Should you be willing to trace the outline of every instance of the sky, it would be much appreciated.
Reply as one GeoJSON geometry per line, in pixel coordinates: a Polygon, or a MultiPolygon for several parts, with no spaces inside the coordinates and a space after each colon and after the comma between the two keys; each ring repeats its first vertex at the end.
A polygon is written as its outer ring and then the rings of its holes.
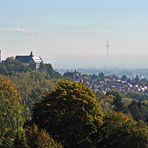
{"type": "Polygon", "coordinates": [[[12,0],[0,0],[0,48],[2,51],[2,59],[12,56],[19,55],[28,55],[32,50],[35,56],[41,56],[46,63],[51,63],[54,68],[90,68],[109,67],[148,68],[148,0],[12,0]],[[109,59],[107,56],[106,43],[108,39],[109,43],[109,59]]]}

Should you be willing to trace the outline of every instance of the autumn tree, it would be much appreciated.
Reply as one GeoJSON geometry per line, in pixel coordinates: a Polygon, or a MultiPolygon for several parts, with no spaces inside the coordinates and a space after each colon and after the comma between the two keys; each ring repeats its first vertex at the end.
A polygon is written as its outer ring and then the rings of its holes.
{"type": "Polygon", "coordinates": [[[16,136],[19,136],[22,132],[23,131],[22,127],[23,123],[22,112],[22,101],[20,95],[17,90],[16,86],[14,85],[12,81],[5,77],[0,76],[0,145],[11,145],[16,136]]]}
{"type": "Polygon", "coordinates": [[[44,129],[48,132],[56,139],[61,142],[64,146],[69,147],[82,147],[91,145],[91,136],[97,130],[96,127],[102,125],[103,123],[103,115],[101,111],[100,110],[100,105],[97,100],[95,96],[90,89],[86,87],[82,84],[80,83],[76,83],[69,81],[60,81],[58,87],[53,91],[45,96],[44,99],[35,104],[33,109],[32,122],[33,123],[37,124],[39,128],[43,128],[44,129]],[[96,125],[97,122],[97,126],[96,125]]]}

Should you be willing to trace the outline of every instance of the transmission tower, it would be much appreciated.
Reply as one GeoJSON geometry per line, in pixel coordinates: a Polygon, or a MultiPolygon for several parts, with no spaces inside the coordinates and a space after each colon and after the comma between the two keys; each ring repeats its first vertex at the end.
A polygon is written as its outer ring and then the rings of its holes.
{"type": "Polygon", "coordinates": [[[107,59],[109,59],[109,43],[108,39],[106,44],[107,54],[107,59]]]}

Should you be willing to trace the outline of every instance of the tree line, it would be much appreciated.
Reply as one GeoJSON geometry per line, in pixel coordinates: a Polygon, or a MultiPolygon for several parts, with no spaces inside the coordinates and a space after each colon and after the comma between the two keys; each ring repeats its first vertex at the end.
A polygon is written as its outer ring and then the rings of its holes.
{"type": "MultiPolygon", "coordinates": [[[[71,148],[79,147],[102,148],[120,148],[127,147],[140,148],[138,147],[147,148],[148,146],[148,104],[147,100],[138,101],[133,99],[136,96],[125,95],[120,93],[115,90],[109,91],[105,95],[101,93],[95,94],[92,90],[81,83],[73,82],[69,80],[65,80],[56,72],[55,72],[50,64],[45,64],[47,70],[29,71],[31,70],[23,71],[19,71],[12,69],[13,65],[14,59],[8,59],[12,62],[5,63],[7,68],[12,68],[11,72],[16,71],[12,73],[0,75],[0,147],[9,148],[64,148],[62,147],[71,148]]],[[[3,62],[0,66],[4,64],[3,62]]]]}
{"type": "Polygon", "coordinates": [[[123,113],[121,100],[123,99],[118,92],[109,92],[102,98],[104,96],[94,94],[91,89],[80,83],[64,80],[47,80],[45,74],[37,72],[33,72],[31,73],[23,73],[12,76],[0,76],[0,115],[0,147],[16,147],[32,148],[36,147],[40,148],[61,147],[90,147],[112,148],[133,147],[137,148],[141,147],[146,148],[148,143],[148,127],[147,123],[141,120],[135,120],[130,113],[123,113]]]}

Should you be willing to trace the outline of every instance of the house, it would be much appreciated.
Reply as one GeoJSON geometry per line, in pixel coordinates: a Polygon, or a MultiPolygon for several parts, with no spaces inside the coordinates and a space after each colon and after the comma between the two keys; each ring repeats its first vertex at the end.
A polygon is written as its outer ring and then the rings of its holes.
{"type": "Polygon", "coordinates": [[[40,65],[44,62],[43,61],[41,57],[34,57],[33,53],[31,51],[30,55],[18,55],[14,58],[17,60],[21,62],[25,65],[28,65],[32,70],[36,70],[39,69],[40,65]]]}

